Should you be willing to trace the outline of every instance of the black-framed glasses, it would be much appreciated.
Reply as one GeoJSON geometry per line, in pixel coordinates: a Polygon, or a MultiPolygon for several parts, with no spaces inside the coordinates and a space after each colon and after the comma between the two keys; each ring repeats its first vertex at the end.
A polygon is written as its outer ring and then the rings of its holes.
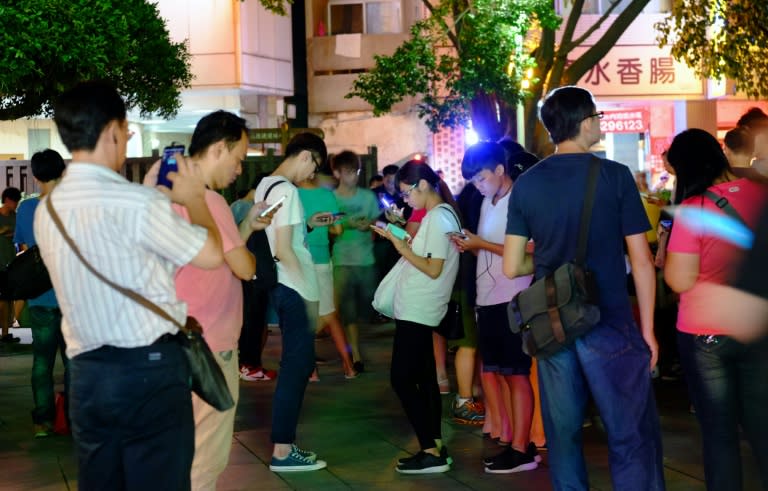
{"type": "Polygon", "coordinates": [[[413,190],[417,187],[417,183],[412,184],[407,190],[399,193],[400,197],[404,199],[408,198],[413,190]]]}
{"type": "Polygon", "coordinates": [[[319,172],[320,168],[321,168],[322,162],[319,156],[314,152],[310,152],[313,164],[315,165],[315,173],[319,172]]]}
{"type": "Polygon", "coordinates": [[[604,115],[604,111],[598,111],[598,112],[591,114],[583,118],[582,121],[586,120],[587,119],[593,118],[595,117],[599,119],[603,119],[604,115]]]}

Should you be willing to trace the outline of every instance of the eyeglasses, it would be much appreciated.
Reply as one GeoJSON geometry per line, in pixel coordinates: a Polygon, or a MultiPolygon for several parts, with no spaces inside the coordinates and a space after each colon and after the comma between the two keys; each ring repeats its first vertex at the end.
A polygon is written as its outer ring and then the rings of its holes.
{"type": "Polygon", "coordinates": [[[587,119],[593,118],[595,117],[599,119],[603,119],[604,115],[604,111],[599,111],[597,112],[589,115],[583,118],[582,121],[583,121],[587,119]]]}
{"type": "Polygon", "coordinates": [[[322,162],[320,158],[316,153],[312,152],[310,152],[313,164],[315,165],[315,173],[319,172],[322,162]]]}
{"type": "Polygon", "coordinates": [[[416,187],[418,183],[415,183],[409,187],[408,190],[399,193],[400,197],[404,199],[409,197],[412,192],[416,187]]]}

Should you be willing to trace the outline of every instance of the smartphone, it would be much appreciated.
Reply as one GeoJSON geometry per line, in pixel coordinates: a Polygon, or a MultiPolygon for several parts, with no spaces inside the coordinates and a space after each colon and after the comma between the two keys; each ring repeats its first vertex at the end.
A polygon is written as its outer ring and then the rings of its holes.
{"type": "Polygon", "coordinates": [[[386,196],[382,194],[379,199],[380,203],[386,208],[390,208],[394,203],[391,202],[386,196]]]}
{"type": "Polygon", "coordinates": [[[332,216],[334,220],[337,220],[346,216],[347,214],[344,212],[336,212],[338,213],[333,213],[332,216]]]}
{"type": "Polygon", "coordinates": [[[277,201],[270,205],[258,215],[260,216],[258,217],[262,218],[266,216],[270,213],[286,199],[287,197],[286,195],[282,195],[277,201]]]}
{"type": "Polygon", "coordinates": [[[658,223],[662,226],[661,227],[667,230],[670,230],[672,226],[672,220],[662,220],[658,223]]]}
{"type": "Polygon", "coordinates": [[[446,235],[450,237],[455,237],[459,238],[463,240],[467,240],[468,238],[469,237],[460,232],[453,231],[451,232],[447,232],[446,235]]]}
{"type": "Polygon", "coordinates": [[[178,153],[183,155],[185,149],[185,145],[174,145],[172,146],[168,146],[164,148],[160,167],[157,180],[157,185],[163,185],[169,188],[172,188],[172,182],[167,177],[169,172],[178,172],[178,165],[174,155],[178,153]]]}
{"type": "Polygon", "coordinates": [[[392,235],[401,240],[409,239],[410,235],[406,231],[406,230],[395,225],[390,222],[386,227],[392,235]]]}

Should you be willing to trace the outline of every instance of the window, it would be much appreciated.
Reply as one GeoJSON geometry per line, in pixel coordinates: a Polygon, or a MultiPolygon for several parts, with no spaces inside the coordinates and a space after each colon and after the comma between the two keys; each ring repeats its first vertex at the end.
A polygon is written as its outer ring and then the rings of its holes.
{"type": "Polygon", "coordinates": [[[400,33],[402,29],[401,5],[399,0],[330,0],[328,6],[328,23],[331,35],[342,34],[363,33],[367,34],[400,33]]]}

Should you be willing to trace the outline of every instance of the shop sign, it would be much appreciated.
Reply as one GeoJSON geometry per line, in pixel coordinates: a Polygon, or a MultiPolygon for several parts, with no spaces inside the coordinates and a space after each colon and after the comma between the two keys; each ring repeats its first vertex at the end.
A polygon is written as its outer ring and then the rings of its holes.
{"type": "Polygon", "coordinates": [[[631,109],[627,110],[614,110],[604,111],[603,117],[600,121],[600,128],[602,133],[643,133],[649,130],[649,115],[648,111],[640,109],[631,109]]]}
{"type": "MultiPolygon", "coordinates": [[[[688,66],[673,59],[668,47],[662,48],[655,46],[615,46],[579,80],[578,85],[588,89],[596,96],[646,97],[653,96],[704,96],[704,82],[688,66]]],[[[590,48],[582,46],[574,49],[569,56],[568,65],[590,48]]]]}

